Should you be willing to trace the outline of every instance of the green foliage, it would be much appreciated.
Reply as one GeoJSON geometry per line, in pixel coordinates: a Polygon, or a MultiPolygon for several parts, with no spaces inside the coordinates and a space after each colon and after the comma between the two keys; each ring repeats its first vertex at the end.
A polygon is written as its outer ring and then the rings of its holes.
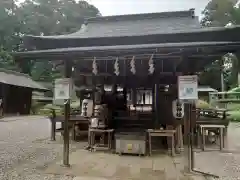
{"type": "Polygon", "coordinates": [[[202,13],[204,17],[203,18],[201,22],[203,26],[224,26],[233,20],[235,17],[234,18],[235,4],[239,1],[237,0],[211,0],[205,8],[203,12],[202,13]]]}
{"type": "MultiPolygon", "coordinates": [[[[42,103],[38,102],[33,102],[32,105],[32,111],[35,115],[36,114],[47,116],[51,116],[52,114],[52,110],[55,110],[57,116],[58,115],[63,115],[64,113],[64,107],[59,105],[49,104],[42,103]]],[[[80,102],[79,100],[77,101],[72,102],[70,106],[71,108],[71,113],[78,112],[80,112],[80,102]]]]}
{"type": "Polygon", "coordinates": [[[13,59],[11,55],[6,51],[2,48],[0,48],[0,68],[4,68],[10,70],[18,70],[18,68],[17,68],[13,59]]]}
{"type": "MultiPolygon", "coordinates": [[[[222,26],[222,27],[227,25],[230,23],[234,25],[239,25],[240,23],[240,8],[235,4],[239,1],[237,0],[211,0],[205,8],[203,12],[202,11],[203,17],[200,23],[204,26],[222,26]]],[[[235,56],[231,54],[227,54],[224,63],[226,65],[230,65],[229,69],[225,67],[223,70],[226,89],[233,88],[231,87],[236,87],[238,83],[238,74],[240,71],[240,60],[235,56]]],[[[209,67],[202,73],[200,78],[203,84],[212,85],[210,86],[216,89],[220,89],[221,85],[221,81],[220,77],[221,73],[220,63],[216,61],[209,67]]]]}
{"type": "Polygon", "coordinates": [[[240,122],[240,111],[238,110],[234,111],[231,111],[227,112],[231,115],[228,117],[231,121],[236,122],[240,122]]]}
{"type": "MultiPolygon", "coordinates": [[[[16,69],[16,64],[5,52],[21,51],[25,50],[22,44],[22,36],[26,34],[35,35],[55,35],[72,33],[78,30],[84,22],[84,18],[93,17],[100,15],[98,9],[85,1],[65,0],[25,0],[19,5],[13,0],[0,0],[0,48],[0,67],[10,69],[16,69]]],[[[47,81],[51,81],[55,78],[60,76],[60,72],[53,70],[52,65],[46,61],[42,62],[30,61],[24,61],[24,60],[17,64],[19,71],[30,75],[36,80],[47,81]]]]}

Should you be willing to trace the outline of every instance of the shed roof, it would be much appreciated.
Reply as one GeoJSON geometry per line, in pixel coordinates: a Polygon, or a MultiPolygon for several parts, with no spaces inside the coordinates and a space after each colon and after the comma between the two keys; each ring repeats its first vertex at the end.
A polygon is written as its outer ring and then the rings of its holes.
{"type": "Polygon", "coordinates": [[[21,87],[25,87],[33,89],[42,90],[46,90],[48,89],[44,87],[39,84],[30,78],[31,77],[25,74],[14,71],[4,69],[0,69],[0,83],[2,83],[17,86],[21,87]]]}
{"type": "Polygon", "coordinates": [[[216,92],[219,91],[208,86],[199,86],[198,88],[198,92],[216,92]]]}

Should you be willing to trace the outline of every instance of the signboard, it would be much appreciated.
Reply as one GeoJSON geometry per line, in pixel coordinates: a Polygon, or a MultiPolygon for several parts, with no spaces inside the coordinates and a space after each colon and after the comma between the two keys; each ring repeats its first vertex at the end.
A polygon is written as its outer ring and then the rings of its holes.
{"type": "Polygon", "coordinates": [[[178,76],[178,96],[179,100],[197,100],[198,98],[198,79],[197,75],[190,75],[186,76],[178,76]]]}
{"type": "Polygon", "coordinates": [[[55,80],[54,93],[54,100],[66,100],[71,98],[72,82],[73,81],[69,78],[65,78],[61,79],[57,79],[55,80]]]}

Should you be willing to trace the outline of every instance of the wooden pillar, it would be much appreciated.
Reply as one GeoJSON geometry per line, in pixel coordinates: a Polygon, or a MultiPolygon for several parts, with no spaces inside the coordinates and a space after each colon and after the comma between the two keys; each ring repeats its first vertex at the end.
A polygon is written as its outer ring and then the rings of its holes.
{"type": "Polygon", "coordinates": [[[152,92],[151,96],[152,100],[152,124],[155,129],[154,125],[155,127],[155,88],[156,87],[152,86],[152,92]]]}
{"type": "Polygon", "coordinates": [[[127,89],[124,83],[123,92],[124,102],[124,106],[127,107],[127,89]]]}
{"type": "MultiPolygon", "coordinates": [[[[63,156],[63,165],[67,167],[71,166],[69,164],[69,127],[70,111],[70,100],[69,100],[65,103],[64,110],[64,114],[65,118],[64,125],[64,139],[63,156]]],[[[65,60],[65,78],[71,78],[72,70],[72,65],[71,61],[67,60],[65,60]]]]}
{"type": "Polygon", "coordinates": [[[154,85],[154,115],[155,113],[154,118],[155,118],[154,121],[154,127],[157,128],[158,128],[159,119],[159,115],[158,102],[159,92],[158,87],[158,83],[154,85]]]}
{"type": "Polygon", "coordinates": [[[133,106],[135,106],[137,102],[136,103],[137,99],[137,92],[135,87],[133,87],[132,90],[132,102],[133,106]]]}
{"type": "Polygon", "coordinates": [[[188,140],[189,125],[188,120],[188,113],[189,115],[188,109],[188,105],[186,104],[184,104],[184,115],[185,113],[183,121],[184,126],[183,124],[184,128],[184,135],[182,136],[184,136],[183,140],[184,144],[187,144],[188,140]]]}
{"type": "Polygon", "coordinates": [[[1,105],[2,109],[2,116],[4,116],[4,115],[7,111],[7,95],[8,95],[7,91],[8,85],[4,84],[2,84],[2,107],[1,105]]]}
{"type": "MultiPolygon", "coordinates": [[[[177,123],[176,130],[176,141],[175,139],[176,143],[176,149],[179,151],[177,152],[182,152],[184,150],[183,141],[182,125],[180,122],[178,125],[177,123]]],[[[181,121],[180,119],[179,121],[181,121]]]]}
{"type": "MultiPolygon", "coordinates": [[[[171,150],[172,142],[172,138],[171,137],[167,137],[167,144],[168,152],[171,153],[171,152],[172,148],[171,150]]],[[[173,130],[174,128],[174,126],[172,125],[166,125],[166,129],[169,130],[173,130]]],[[[174,148],[174,147],[173,146],[173,148],[174,148]]]]}

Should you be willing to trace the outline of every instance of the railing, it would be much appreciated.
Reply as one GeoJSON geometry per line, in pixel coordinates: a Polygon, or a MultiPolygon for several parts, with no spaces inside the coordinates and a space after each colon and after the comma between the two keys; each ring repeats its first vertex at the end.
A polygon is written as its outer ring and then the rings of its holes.
{"type": "Polygon", "coordinates": [[[229,119],[227,118],[229,115],[226,109],[201,109],[197,108],[196,111],[197,120],[196,118],[196,124],[208,124],[223,125],[228,126],[229,122],[229,119]]]}

